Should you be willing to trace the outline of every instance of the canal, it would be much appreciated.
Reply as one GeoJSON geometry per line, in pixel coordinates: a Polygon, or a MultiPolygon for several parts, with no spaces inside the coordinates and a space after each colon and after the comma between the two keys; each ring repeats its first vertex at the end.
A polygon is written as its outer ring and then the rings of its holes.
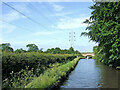
{"type": "Polygon", "coordinates": [[[120,74],[120,71],[118,70],[113,69],[115,68],[109,67],[93,59],[80,59],[74,71],[71,72],[67,79],[60,87],[60,89],[65,88],[118,88],[119,84],[118,83],[119,78],[118,80],[118,74],[120,74]]]}

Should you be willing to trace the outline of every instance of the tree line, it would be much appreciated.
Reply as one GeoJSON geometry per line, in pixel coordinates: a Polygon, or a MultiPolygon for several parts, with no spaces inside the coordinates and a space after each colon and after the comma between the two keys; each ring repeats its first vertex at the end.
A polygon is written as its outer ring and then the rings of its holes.
{"type": "Polygon", "coordinates": [[[120,1],[118,2],[99,2],[95,1],[93,5],[94,6],[90,6],[90,9],[92,9],[91,15],[89,19],[85,19],[87,20],[83,22],[89,24],[89,26],[85,29],[89,31],[88,32],[84,32],[80,35],[84,35],[89,37],[90,39],[91,40],[96,42],[97,44],[98,42],[98,46],[96,46],[93,48],[95,56],[94,58],[97,60],[98,60],[110,66],[117,67],[115,66],[120,66],[120,1]]]}
{"type": "Polygon", "coordinates": [[[72,47],[68,48],[70,49],[65,49],[63,50],[58,47],[54,48],[48,49],[45,51],[43,51],[43,48],[41,48],[39,49],[37,45],[33,44],[28,44],[25,46],[29,49],[25,50],[21,48],[14,51],[14,49],[12,48],[10,43],[2,43],[4,44],[0,44],[0,48],[2,51],[13,52],[17,53],[30,52],[35,52],[46,53],[59,54],[81,54],[78,50],[74,50],[74,48],[72,47]]]}

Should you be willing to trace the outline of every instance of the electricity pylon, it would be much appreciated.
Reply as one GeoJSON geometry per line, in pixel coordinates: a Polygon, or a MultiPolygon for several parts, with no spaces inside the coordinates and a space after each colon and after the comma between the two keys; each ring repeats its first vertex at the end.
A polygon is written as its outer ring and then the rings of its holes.
{"type": "Polygon", "coordinates": [[[69,36],[70,46],[74,48],[75,36],[75,32],[69,32],[69,36]]]}

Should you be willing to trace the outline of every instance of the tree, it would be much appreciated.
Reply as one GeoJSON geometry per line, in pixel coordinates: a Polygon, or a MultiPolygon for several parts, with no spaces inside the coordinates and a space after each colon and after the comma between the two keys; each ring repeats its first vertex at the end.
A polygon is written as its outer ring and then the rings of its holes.
{"type": "Polygon", "coordinates": [[[47,51],[45,51],[46,53],[59,54],[77,54],[82,56],[80,52],[76,50],[75,52],[73,48],[74,47],[69,48],[69,50],[65,49],[63,50],[58,47],[55,48],[47,49],[47,51]]]}
{"type": "Polygon", "coordinates": [[[71,47],[70,46],[69,51],[71,54],[74,53],[74,49],[75,48],[71,47]]]}
{"type": "Polygon", "coordinates": [[[2,43],[4,44],[0,44],[0,49],[3,51],[12,51],[13,52],[14,51],[12,47],[9,46],[11,46],[10,43],[2,43]]]}
{"type": "Polygon", "coordinates": [[[19,53],[27,52],[21,48],[19,49],[18,49],[14,52],[19,53]]]}
{"type": "Polygon", "coordinates": [[[59,52],[60,54],[62,50],[58,47],[57,46],[54,50],[54,52],[59,54],[59,52]]]}
{"type": "Polygon", "coordinates": [[[99,49],[97,50],[101,50],[98,52],[103,55],[102,56],[101,61],[102,61],[106,64],[108,65],[113,64],[111,65],[116,66],[120,65],[120,16],[119,18],[120,14],[120,1],[118,2],[94,2],[94,5],[89,8],[94,10],[91,13],[91,17],[84,22],[85,23],[89,24],[89,26],[85,29],[90,31],[86,32],[84,32],[80,35],[85,35],[85,36],[87,35],[90,39],[91,40],[97,42],[98,44],[99,49]]]}
{"type": "Polygon", "coordinates": [[[51,48],[50,53],[55,54],[54,52],[54,48],[51,48]]]}
{"type": "Polygon", "coordinates": [[[104,59],[102,59],[104,54],[103,51],[103,49],[102,48],[98,46],[94,46],[93,49],[94,55],[96,55],[92,58],[97,60],[103,62],[102,60],[104,59]]]}
{"type": "Polygon", "coordinates": [[[51,49],[47,49],[46,53],[50,53],[51,51],[51,49]]]}
{"type": "Polygon", "coordinates": [[[28,47],[28,51],[30,52],[35,51],[35,52],[39,50],[38,48],[39,47],[34,44],[29,44],[25,46],[28,47]]]}
{"type": "Polygon", "coordinates": [[[43,52],[43,48],[42,47],[39,51],[41,54],[43,52]]]}

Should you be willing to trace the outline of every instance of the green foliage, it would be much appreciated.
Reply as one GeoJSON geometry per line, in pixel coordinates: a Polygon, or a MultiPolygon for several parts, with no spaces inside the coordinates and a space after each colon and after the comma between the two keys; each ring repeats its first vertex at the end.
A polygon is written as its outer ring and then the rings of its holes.
{"type": "Polygon", "coordinates": [[[15,87],[13,88],[20,86],[18,87],[23,87],[29,83],[34,77],[37,77],[41,75],[39,74],[42,74],[46,69],[52,67],[50,66],[56,63],[63,64],[68,62],[69,61],[73,60],[76,57],[71,55],[65,54],[47,54],[36,52],[27,52],[21,53],[7,52],[3,52],[2,55],[2,74],[3,84],[3,88],[10,88],[15,87]]]}
{"type": "Polygon", "coordinates": [[[27,52],[21,48],[16,50],[15,49],[15,53],[22,53],[27,52]]]}
{"type": "Polygon", "coordinates": [[[72,53],[73,51],[74,53],[74,51],[73,47],[70,47],[69,51],[72,53]]]}
{"type": "Polygon", "coordinates": [[[98,47],[99,46],[94,46],[93,49],[95,57],[94,55],[93,59],[99,60],[97,61],[102,61],[103,63],[102,59],[103,60],[102,48],[98,47]]]}
{"type": "Polygon", "coordinates": [[[34,44],[29,44],[25,46],[28,47],[28,51],[31,52],[31,51],[35,51],[35,52],[39,50],[38,48],[39,47],[34,44]]]}
{"type": "Polygon", "coordinates": [[[10,74],[10,77],[8,77],[4,79],[3,78],[2,84],[2,88],[23,88],[24,87],[33,80],[34,77],[36,77],[33,72],[33,68],[30,70],[27,69],[30,67],[26,67],[26,69],[23,69],[18,72],[14,73],[13,70],[10,74]]]}
{"type": "MultiPolygon", "coordinates": [[[[39,77],[39,76],[44,74],[44,73],[48,68],[52,68],[55,65],[59,66],[67,63],[68,62],[72,61],[76,56],[78,56],[82,57],[81,53],[78,51],[76,50],[75,52],[73,48],[68,49],[70,50],[64,49],[66,50],[61,50],[61,49],[57,47],[55,48],[49,49],[45,52],[44,53],[42,47],[40,50],[37,48],[39,47],[34,44],[29,44],[25,46],[28,47],[28,51],[23,50],[22,48],[18,49],[17,50],[13,52],[13,50],[10,46],[10,44],[8,43],[4,44],[2,44],[0,45],[0,49],[3,51],[1,56],[2,60],[2,88],[23,88],[28,84],[35,78],[39,77]],[[12,52],[10,52],[11,50],[12,52]],[[73,54],[74,52],[74,56],[73,54]]],[[[63,74],[64,73],[65,75],[65,72],[63,72],[62,71],[62,76],[63,74]]],[[[60,72],[63,68],[59,71],[60,72]]],[[[54,72],[53,75],[55,74],[54,72]]],[[[66,70],[68,70],[67,68],[66,70]]],[[[59,74],[61,75],[60,73],[59,74]]]]}
{"type": "Polygon", "coordinates": [[[4,44],[0,44],[0,49],[3,51],[12,51],[13,52],[14,51],[12,47],[9,46],[11,46],[10,43],[2,43],[4,44]]]}
{"type": "Polygon", "coordinates": [[[94,2],[94,5],[89,8],[93,10],[91,13],[91,17],[84,22],[85,23],[89,24],[89,26],[85,29],[90,31],[88,33],[84,32],[80,35],[87,35],[90,39],[91,40],[97,42],[99,44],[96,50],[94,50],[96,54],[95,58],[98,60],[102,61],[103,62],[108,65],[111,64],[116,67],[120,65],[120,16],[119,18],[120,14],[120,2],[94,2]]]}
{"type": "Polygon", "coordinates": [[[42,48],[37,52],[43,53],[43,48],[42,48]]]}
{"type": "Polygon", "coordinates": [[[55,64],[53,68],[48,69],[43,73],[45,74],[43,74],[36,78],[37,77],[34,78],[32,82],[28,84],[25,88],[49,88],[53,85],[55,85],[60,81],[58,80],[62,78],[60,77],[66,76],[67,72],[70,71],[71,68],[75,68],[74,67],[78,61],[80,59],[78,58],[74,59],[74,60],[62,65],[56,64],[55,64]]]}
{"type": "Polygon", "coordinates": [[[69,50],[65,49],[63,50],[58,47],[55,48],[47,49],[46,53],[59,54],[72,54],[80,56],[82,56],[82,54],[77,50],[75,51],[73,47],[70,47],[69,50]]]}
{"type": "MultiPolygon", "coordinates": [[[[39,50],[38,46],[37,46],[34,44],[29,44],[25,46],[29,48],[28,49],[27,51],[22,49],[22,48],[16,50],[13,52],[18,53],[30,52],[34,52],[45,53],[58,54],[72,54],[76,56],[82,56],[82,54],[77,50],[75,51],[73,47],[70,47],[68,50],[66,49],[63,50],[58,47],[54,48],[48,49],[45,51],[43,51],[43,48],[40,48],[39,50]]],[[[13,49],[14,48],[10,47],[10,43],[6,43],[4,44],[0,44],[0,49],[3,51],[13,51],[13,49]]]]}

